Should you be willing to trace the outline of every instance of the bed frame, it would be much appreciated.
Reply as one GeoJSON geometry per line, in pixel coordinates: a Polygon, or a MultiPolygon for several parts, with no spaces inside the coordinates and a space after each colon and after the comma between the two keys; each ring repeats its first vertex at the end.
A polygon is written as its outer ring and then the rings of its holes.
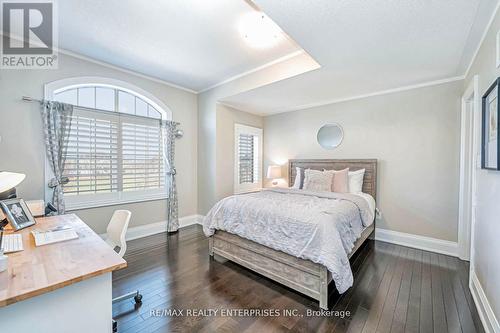
{"type": "MultiPolygon", "coordinates": [[[[328,286],[332,279],[331,274],[325,266],[287,254],[227,232],[218,230],[209,239],[209,256],[219,256],[234,262],[319,301],[320,308],[328,310],[328,286]]],[[[325,159],[295,159],[289,161],[288,172],[289,184],[293,184],[296,176],[296,167],[307,168],[318,170],[329,169],[340,170],[349,167],[351,171],[366,169],[363,184],[363,192],[370,194],[376,199],[377,159],[345,159],[341,160],[325,159]]],[[[369,227],[364,230],[361,236],[356,242],[354,247],[349,255],[350,259],[375,230],[375,222],[369,227]]]]}

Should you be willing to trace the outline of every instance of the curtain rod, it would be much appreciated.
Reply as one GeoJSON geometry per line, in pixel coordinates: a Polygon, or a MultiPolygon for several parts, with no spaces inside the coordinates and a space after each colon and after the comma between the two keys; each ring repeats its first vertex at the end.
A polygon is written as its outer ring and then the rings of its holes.
{"type": "MultiPolygon", "coordinates": [[[[109,114],[115,115],[119,112],[117,112],[106,110],[86,107],[69,104],[71,105],[75,108],[91,111],[97,111],[109,114]]],[[[42,103],[43,101],[44,100],[37,99],[27,96],[22,96],[22,101],[29,102],[35,102],[42,103]]],[[[154,120],[155,118],[148,117],[139,115],[130,114],[126,114],[124,115],[135,117],[146,119],[154,120]]],[[[182,125],[178,122],[174,122],[178,125],[182,125]]],[[[158,119],[156,120],[160,120],[162,119],[158,119]]]]}

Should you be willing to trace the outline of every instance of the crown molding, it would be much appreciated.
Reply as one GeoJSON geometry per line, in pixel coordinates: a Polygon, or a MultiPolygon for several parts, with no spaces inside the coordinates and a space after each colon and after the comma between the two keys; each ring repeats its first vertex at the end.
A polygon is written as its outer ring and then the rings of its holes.
{"type": "Polygon", "coordinates": [[[198,91],[175,84],[167,81],[131,70],[102,61],[77,53],[65,49],[57,48],[57,52],[79,59],[119,71],[158,83],[195,94],[199,94],[210,90],[233,81],[277,64],[295,57],[305,53],[304,49],[298,50],[259,66],[252,69],[231,77],[213,85],[198,91]]]}
{"type": "MultiPolygon", "coordinates": [[[[243,77],[290,59],[305,53],[307,52],[302,49],[295,51],[259,66],[231,77],[201,90],[195,90],[182,86],[145,74],[115,65],[87,56],[63,48],[53,47],[57,54],[58,53],[63,54],[78,59],[92,63],[115,70],[141,78],[145,79],[194,94],[199,94],[243,77]]],[[[4,35],[2,30],[0,30],[0,36],[4,35]]]]}
{"type": "MultiPolygon", "coordinates": [[[[261,114],[263,116],[270,116],[278,114],[312,108],[333,104],[361,99],[400,92],[432,86],[463,80],[466,78],[462,75],[433,81],[426,82],[418,84],[411,85],[370,93],[348,97],[328,100],[322,102],[305,104],[296,107],[279,110],[275,111],[271,113],[261,114]]],[[[253,112],[247,111],[251,113],[255,113],[255,111],[253,112]]]]}
{"type": "Polygon", "coordinates": [[[185,91],[191,93],[196,94],[199,92],[167,81],[154,77],[121,67],[86,56],[64,49],[56,48],[57,52],[65,55],[96,64],[105,67],[122,72],[128,74],[132,75],[158,83],[174,88],[185,91]]]}
{"type": "Polygon", "coordinates": [[[210,90],[238,79],[259,71],[274,65],[290,59],[300,55],[306,53],[303,49],[301,49],[291,53],[259,66],[252,69],[231,77],[213,85],[198,91],[198,93],[203,93],[210,90]]]}
{"type": "Polygon", "coordinates": [[[500,1],[499,1],[496,6],[485,29],[477,47],[469,64],[465,72],[464,77],[464,78],[467,77],[477,56],[486,36],[490,29],[498,11],[500,7],[500,1]]]}

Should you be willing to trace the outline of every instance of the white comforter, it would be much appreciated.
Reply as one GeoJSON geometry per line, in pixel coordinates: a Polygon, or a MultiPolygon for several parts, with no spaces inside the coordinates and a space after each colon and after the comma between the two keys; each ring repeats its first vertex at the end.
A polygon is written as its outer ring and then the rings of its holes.
{"type": "Polygon", "coordinates": [[[204,231],[207,236],[213,235],[216,230],[223,230],[283,252],[324,265],[332,274],[333,279],[339,292],[344,293],[353,283],[353,277],[348,258],[349,254],[365,227],[370,225],[374,218],[374,212],[363,197],[353,194],[344,194],[329,192],[315,192],[291,189],[267,189],[260,192],[248,194],[230,196],[218,202],[210,211],[205,218],[203,224],[204,231]]]}

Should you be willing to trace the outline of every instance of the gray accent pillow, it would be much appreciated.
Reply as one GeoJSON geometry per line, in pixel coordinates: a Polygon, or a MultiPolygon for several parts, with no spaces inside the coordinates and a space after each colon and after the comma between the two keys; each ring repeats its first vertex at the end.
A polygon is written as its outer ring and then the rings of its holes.
{"type": "Polygon", "coordinates": [[[305,177],[304,168],[296,167],[296,176],[294,180],[294,183],[292,187],[294,189],[303,189],[304,181],[305,177]]]}

